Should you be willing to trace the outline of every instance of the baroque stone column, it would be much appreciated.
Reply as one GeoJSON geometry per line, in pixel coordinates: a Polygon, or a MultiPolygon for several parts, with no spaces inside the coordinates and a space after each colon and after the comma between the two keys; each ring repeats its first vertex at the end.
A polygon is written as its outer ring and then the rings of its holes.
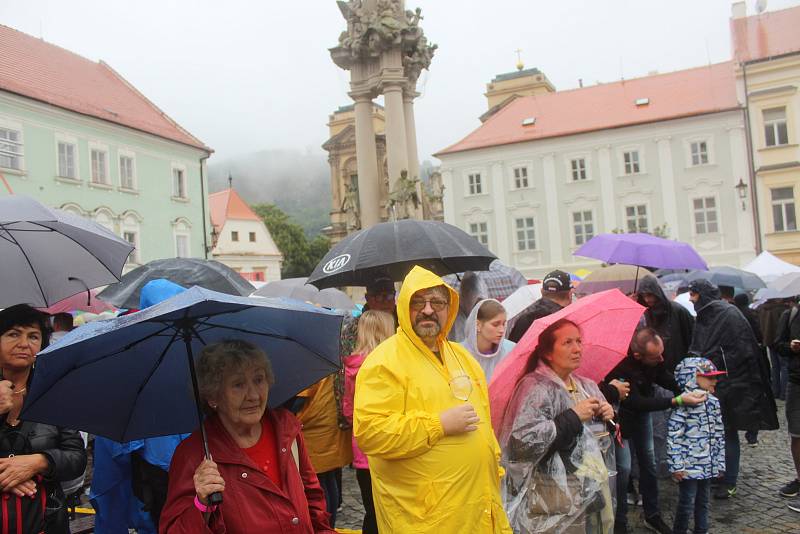
{"type": "Polygon", "coordinates": [[[384,93],[386,124],[385,129],[390,191],[395,191],[397,181],[400,177],[402,171],[409,171],[407,140],[403,99],[403,89],[401,84],[397,83],[384,84],[384,93]]]}
{"type": "Polygon", "coordinates": [[[405,91],[403,97],[405,125],[407,142],[408,174],[410,178],[420,178],[419,159],[418,153],[414,109],[414,98],[419,95],[412,91],[405,91]]]}
{"type": "Polygon", "coordinates": [[[372,117],[373,102],[369,95],[359,94],[350,94],[354,101],[355,115],[356,149],[361,228],[368,228],[380,222],[380,196],[378,175],[377,152],[372,117]]]}

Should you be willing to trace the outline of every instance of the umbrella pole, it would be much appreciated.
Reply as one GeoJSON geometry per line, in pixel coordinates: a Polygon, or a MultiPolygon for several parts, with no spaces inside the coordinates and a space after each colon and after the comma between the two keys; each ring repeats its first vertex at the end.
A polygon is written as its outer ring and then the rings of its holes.
{"type": "Polygon", "coordinates": [[[633,293],[635,294],[638,288],[638,278],[640,266],[637,265],[636,267],[636,271],[634,283],[634,288],[633,293]]]}
{"type": "MultiPolygon", "coordinates": [[[[192,338],[191,333],[188,327],[182,327],[182,335],[185,343],[193,389],[193,393],[195,398],[195,402],[205,457],[210,460],[211,456],[209,451],[207,437],[203,422],[203,416],[201,406],[201,401],[199,395],[199,390],[191,343],[192,338]]],[[[222,502],[223,498],[221,492],[215,492],[208,496],[209,505],[216,505],[222,502]]]]}

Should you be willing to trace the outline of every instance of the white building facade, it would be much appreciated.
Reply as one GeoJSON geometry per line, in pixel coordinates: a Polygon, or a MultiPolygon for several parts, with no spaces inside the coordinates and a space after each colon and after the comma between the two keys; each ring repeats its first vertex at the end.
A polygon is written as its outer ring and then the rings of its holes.
{"type": "MultiPolygon", "coordinates": [[[[537,278],[556,268],[571,271],[597,268],[600,262],[573,255],[576,249],[598,233],[643,231],[690,243],[712,265],[740,266],[754,257],[755,247],[752,207],[736,185],[748,176],[744,118],[740,108],[717,112],[558,136],[460,150],[458,144],[439,153],[444,190],[444,220],[463,229],[487,245],[502,261],[520,270],[527,278],[537,278]]],[[[489,119],[477,132],[486,127],[495,138],[502,129],[490,122],[513,120],[500,116],[489,119]]],[[[514,121],[531,121],[518,111],[514,121]]],[[[558,118],[540,109],[540,114],[553,120],[558,118]]],[[[548,95],[554,105],[559,93],[548,95]]]]}

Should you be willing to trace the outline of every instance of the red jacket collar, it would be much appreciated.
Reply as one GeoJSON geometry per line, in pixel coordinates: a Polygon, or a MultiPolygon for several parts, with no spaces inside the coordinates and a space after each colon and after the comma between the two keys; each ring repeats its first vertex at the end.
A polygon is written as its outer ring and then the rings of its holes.
{"type": "MultiPolygon", "coordinates": [[[[210,416],[204,423],[207,433],[209,450],[215,462],[242,464],[257,469],[250,459],[240,448],[224,427],[218,416],[210,416]]],[[[278,448],[290,448],[292,443],[297,437],[300,431],[300,423],[288,410],[281,408],[276,409],[267,409],[264,415],[274,427],[278,448]]]]}

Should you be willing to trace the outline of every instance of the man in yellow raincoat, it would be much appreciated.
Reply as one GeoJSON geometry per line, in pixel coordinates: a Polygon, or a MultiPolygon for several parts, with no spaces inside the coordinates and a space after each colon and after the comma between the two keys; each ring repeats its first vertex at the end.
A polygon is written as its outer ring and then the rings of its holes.
{"type": "Polygon", "coordinates": [[[458,310],[458,295],[435,274],[417,266],[407,276],[400,291],[397,309],[399,326],[396,334],[381,344],[367,357],[357,376],[354,409],[354,431],[359,446],[369,459],[379,531],[383,534],[430,533],[442,534],[471,533],[512,533],[500,497],[500,450],[492,429],[485,376],[477,362],[460,345],[448,341],[447,336],[458,310]]]}

